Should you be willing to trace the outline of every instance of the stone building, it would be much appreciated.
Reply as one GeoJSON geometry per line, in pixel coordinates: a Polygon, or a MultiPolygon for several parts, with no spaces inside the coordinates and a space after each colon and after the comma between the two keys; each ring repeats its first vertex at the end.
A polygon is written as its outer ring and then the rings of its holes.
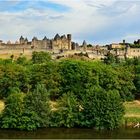
{"type": "Polygon", "coordinates": [[[19,40],[14,43],[13,44],[10,40],[6,43],[4,43],[1,39],[0,42],[0,54],[16,54],[14,53],[23,54],[32,54],[33,51],[48,51],[53,54],[55,55],[59,54],[62,55],[66,54],[66,55],[74,53],[86,53],[92,58],[96,59],[100,58],[100,59],[104,58],[107,53],[109,52],[121,58],[126,58],[126,57],[130,58],[135,57],[140,57],[140,48],[135,46],[139,46],[140,44],[140,39],[139,39],[133,43],[135,44],[126,43],[124,39],[122,43],[113,43],[109,45],[104,46],[100,46],[98,45],[89,47],[84,39],[82,45],[79,45],[79,44],[72,41],[72,37],[71,34],[64,35],[60,36],[61,35],[57,34],[52,39],[48,39],[46,36],[42,39],[38,39],[37,37],[33,37],[31,41],[28,41],[28,39],[23,37],[22,35],[19,39],[19,40]],[[135,45],[134,46],[134,47],[131,46],[135,45]]]}
{"type": "Polygon", "coordinates": [[[41,49],[45,49],[60,50],[60,49],[63,50],[70,50],[72,49],[71,38],[71,34],[67,34],[67,36],[63,35],[61,36],[58,34],[57,33],[53,39],[49,39],[45,36],[42,40],[40,40],[36,37],[32,37],[34,38],[30,41],[28,41],[28,39],[23,37],[22,35],[19,39],[19,43],[18,40],[16,43],[12,43],[9,41],[6,43],[2,43],[4,42],[0,41],[0,48],[10,48],[8,49],[13,48],[13,49],[16,48],[26,48],[30,49],[28,48],[32,49],[34,48],[41,49]]]}
{"type": "Polygon", "coordinates": [[[85,52],[87,49],[87,44],[85,40],[84,39],[82,46],[85,52]]]}
{"type": "Polygon", "coordinates": [[[37,37],[33,37],[32,41],[31,42],[31,47],[34,48],[50,49],[55,50],[61,50],[59,49],[64,50],[71,50],[71,35],[69,34],[68,33],[67,37],[64,35],[61,36],[58,34],[57,33],[53,39],[47,39],[46,35],[42,40],[38,40],[37,37]]]}

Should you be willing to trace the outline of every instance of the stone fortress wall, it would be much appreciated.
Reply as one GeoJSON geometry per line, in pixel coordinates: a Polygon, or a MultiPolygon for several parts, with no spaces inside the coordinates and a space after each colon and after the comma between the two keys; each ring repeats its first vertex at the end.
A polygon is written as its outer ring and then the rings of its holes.
{"type": "MultiPolygon", "coordinates": [[[[140,55],[140,48],[130,48],[129,44],[124,42],[126,41],[124,39],[122,43],[113,43],[109,45],[104,46],[98,46],[87,47],[87,45],[86,41],[83,41],[83,43],[80,47],[78,43],[72,42],[72,38],[71,34],[63,35],[61,36],[58,34],[57,33],[53,39],[49,39],[45,36],[42,40],[40,40],[36,37],[32,37],[34,38],[30,41],[28,41],[28,39],[21,36],[19,40],[14,43],[12,43],[9,41],[6,43],[2,43],[4,42],[0,40],[0,56],[5,54],[14,55],[16,54],[21,55],[19,54],[31,55],[33,51],[45,51],[49,52],[53,55],[60,56],[66,56],[71,55],[76,53],[80,53],[87,54],[89,58],[94,59],[99,59],[104,58],[107,53],[109,52],[113,54],[119,56],[117,57],[124,58],[128,57],[130,58],[135,57],[139,57],[140,55]]],[[[140,46],[140,40],[139,40],[137,42],[140,46]]]]}
{"type": "Polygon", "coordinates": [[[1,39],[0,42],[0,52],[1,56],[3,54],[24,54],[31,55],[33,51],[47,51],[51,53],[60,53],[60,50],[73,50],[71,49],[75,48],[75,43],[71,41],[71,34],[63,35],[61,36],[58,34],[57,33],[53,39],[49,39],[45,36],[42,40],[37,39],[37,37],[32,37],[34,38],[30,41],[28,41],[28,39],[23,37],[22,35],[19,39],[20,40],[13,43],[12,44],[9,40],[7,43],[4,43],[1,39]]]}
{"type": "Polygon", "coordinates": [[[4,42],[0,41],[0,48],[15,49],[23,48],[27,48],[31,49],[29,48],[35,49],[33,48],[48,49],[69,49],[70,51],[71,47],[71,34],[68,34],[67,37],[65,35],[61,36],[58,35],[60,34],[56,34],[54,38],[52,39],[47,39],[46,35],[42,40],[37,39],[37,37],[33,37],[32,41],[28,41],[28,39],[27,38],[23,38],[23,36],[20,37],[19,41],[14,42],[16,43],[12,43],[9,41],[6,43],[2,43],[4,42]]]}

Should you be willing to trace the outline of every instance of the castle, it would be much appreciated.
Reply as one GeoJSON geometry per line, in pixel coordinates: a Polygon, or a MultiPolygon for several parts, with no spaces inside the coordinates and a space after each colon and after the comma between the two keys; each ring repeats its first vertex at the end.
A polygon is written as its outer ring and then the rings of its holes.
{"type": "Polygon", "coordinates": [[[33,37],[32,41],[28,41],[28,39],[23,37],[22,35],[19,40],[19,41],[14,42],[16,43],[12,43],[9,41],[6,43],[2,43],[4,42],[0,41],[0,48],[6,48],[4,49],[9,48],[14,49],[18,48],[29,49],[36,49],[34,48],[40,49],[44,49],[61,50],[59,49],[67,50],[71,50],[72,48],[71,49],[72,44],[71,39],[71,34],[67,34],[67,38],[65,35],[59,36],[59,34],[58,35],[57,33],[53,39],[49,39],[45,36],[42,40],[37,39],[37,37],[33,37]]]}
{"type": "MultiPolygon", "coordinates": [[[[9,41],[6,43],[4,43],[1,39],[0,42],[0,58],[1,56],[1,55],[6,54],[12,55],[19,54],[31,55],[33,51],[47,51],[51,53],[52,55],[67,56],[71,54],[79,53],[83,53],[87,55],[89,58],[94,59],[101,59],[105,57],[108,52],[109,52],[120,58],[126,58],[126,57],[130,58],[135,57],[139,57],[140,55],[140,46],[138,47],[134,47],[130,46],[130,43],[126,43],[124,39],[122,43],[113,43],[109,45],[104,46],[100,46],[98,45],[94,46],[90,45],[90,48],[87,44],[86,41],[83,41],[83,43],[80,47],[79,44],[72,41],[72,35],[70,34],[60,36],[59,34],[56,34],[53,39],[49,39],[45,36],[42,40],[40,40],[36,37],[32,37],[34,38],[30,41],[22,36],[18,39],[20,40],[15,42],[16,43],[12,43],[9,41]]],[[[134,45],[140,45],[140,39],[136,41],[134,41],[134,45]]]]}

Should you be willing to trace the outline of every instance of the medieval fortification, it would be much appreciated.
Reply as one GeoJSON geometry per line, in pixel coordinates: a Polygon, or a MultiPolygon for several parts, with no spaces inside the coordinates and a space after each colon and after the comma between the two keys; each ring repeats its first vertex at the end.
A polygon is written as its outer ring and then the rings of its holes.
{"type": "MultiPolygon", "coordinates": [[[[109,52],[121,58],[125,58],[128,57],[130,58],[135,57],[139,57],[140,55],[140,48],[133,48],[128,44],[130,43],[126,43],[124,39],[122,43],[113,43],[109,45],[103,46],[95,45],[97,46],[91,46],[89,47],[86,42],[87,41],[83,41],[83,44],[81,45],[72,41],[72,35],[70,34],[60,36],[59,34],[56,34],[54,38],[53,39],[49,39],[45,36],[42,40],[40,40],[36,37],[32,37],[34,38],[30,41],[22,36],[18,39],[20,40],[15,42],[16,43],[12,43],[9,41],[6,43],[4,43],[1,39],[0,42],[0,57],[3,55],[19,55],[23,54],[27,55],[31,55],[33,51],[47,51],[51,53],[54,57],[59,56],[65,56],[81,53],[86,54],[89,58],[94,59],[99,59],[104,58],[107,53],[109,52]]],[[[139,46],[140,44],[140,40],[139,40],[134,43],[137,43],[139,46]]]]}

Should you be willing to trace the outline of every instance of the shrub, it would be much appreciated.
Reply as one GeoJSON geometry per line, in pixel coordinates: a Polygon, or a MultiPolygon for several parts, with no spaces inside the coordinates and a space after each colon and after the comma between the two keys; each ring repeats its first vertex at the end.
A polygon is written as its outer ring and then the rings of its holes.
{"type": "Polygon", "coordinates": [[[51,60],[51,55],[47,52],[42,52],[44,51],[40,52],[33,52],[32,55],[32,62],[37,64],[38,63],[39,64],[44,63],[51,60]]]}
{"type": "Polygon", "coordinates": [[[108,92],[102,89],[96,88],[95,88],[91,90],[87,92],[87,93],[83,98],[83,100],[82,105],[84,109],[83,110],[81,113],[81,125],[84,127],[94,127],[100,129],[106,128],[109,129],[113,129],[118,127],[121,123],[122,118],[124,113],[124,108],[122,102],[122,101],[118,92],[114,90],[108,92]]]}
{"type": "Polygon", "coordinates": [[[76,126],[78,123],[78,116],[79,108],[77,100],[74,94],[72,93],[66,93],[68,94],[63,94],[63,96],[57,101],[58,107],[57,105],[57,110],[52,112],[51,122],[51,126],[54,127],[66,127],[70,128],[76,126]]]}

